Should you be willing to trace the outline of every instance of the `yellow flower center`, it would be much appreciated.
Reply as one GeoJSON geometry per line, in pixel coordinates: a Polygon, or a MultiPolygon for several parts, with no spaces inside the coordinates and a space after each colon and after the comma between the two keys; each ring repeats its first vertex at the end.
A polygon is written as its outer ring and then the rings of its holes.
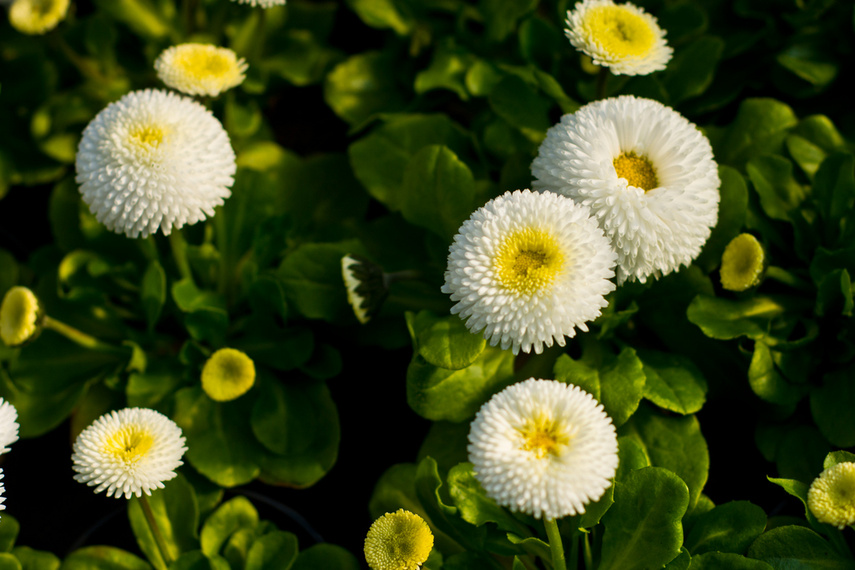
{"type": "Polygon", "coordinates": [[[212,77],[218,77],[232,72],[236,65],[234,60],[229,58],[221,52],[211,49],[207,46],[193,46],[193,49],[185,49],[181,51],[175,61],[176,66],[180,68],[189,76],[197,80],[212,77]]]}
{"type": "Polygon", "coordinates": [[[203,390],[215,401],[230,401],[242,395],[250,389],[254,384],[256,373],[253,361],[244,353],[235,349],[225,348],[217,351],[209,358],[203,368],[201,377],[203,390]]]}
{"type": "Polygon", "coordinates": [[[659,182],[654,167],[646,157],[637,155],[635,152],[622,153],[622,154],[613,160],[613,164],[618,177],[626,179],[629,185],[634,187],[643,189],[646,192],[659,186],[659,182]]]}
{"type": "Polygon", "coordinates": [[[623,6],[617,5],[594,7],[587,11],[583,25],[587,31],[590,38],[597,42],[614,57],[619,58],[630,56],[641,56],[647,53],[655,44],[656,35],[644,18],[623,6]]]}
{"type": "Polygon", "coordinates": [[[504,287],[520,293],[529,294],[543,290],[551,284],[564,267],[565,257],[554,237],[545,231],[527,228],[516,232],[507,237],[498,249],[494,260],[494,264],[499,280],[504,287]]]}
{"type": "Polygon", "coordinates": [[[30,339],[37,330],[37,326],[39,306],[38,300],[31,290],[25,287],[16,286],[7,291],[0,306],[0,337],[6,345],[12,347],[20,345],[30,339]]]}
{"type": "Polygon", "coordinates": [[[743,291],[758,284],[763,273],[765,253],[762,246],[754,236],[750,234],[744,233],[731,240],[723,252],[720,273],[722,286],[726,289],[734,291],[743,291]]]}
{"type": "Polygon", "coordinates": [[[15,0],[10,9],[9,16],[10,22],[14,28],[23,33],[30,34],[42,34],[55,27],[66,15],[69,5],[69,0],[15,0]]]}
{"type": "Polygon", "coordinates": [[[145,430],[139,426],[131,425],[122,428],[107,439],[104,446],[104,452],[113,456],[126,464],[134,463],[146,454],[150,449],[154,442],[154,438],[145,430]]]}
{"type": "Polygon", "coordinates": [[[366,536],[364,550],[366,561],[372,570],[417,570],[427,559],[433,546],[434,538],[426,522],[419,516],[403,509],[392,513],[388,513],[379,518],[373,523],[366,536]]]}
{"type": "Polygon", "coordinates": [[[130,135],[132,141],[139,145],[155,148],[163,141],[165,133],[163,129],[158,126],[147,125],[139,127],[133,130],[130,135]]]}
{"type": "Polygon", "coordinates": [[[855,463],[845,462],[833,466],[825,470],[818,478],[814,480],[808,492],[808,508],[820,522],[831,524],[841,529],[846,526],[855,524],[855,463]]]}
{"type": "Polygon", "coordinates": [[[570,443],[573,436],[563,422],[559,422],[545,415],[541,414],[534,418],[527,421],[525,425],[519,431],[524,440],[521,449],[532,453],[538,459],[542,459],[548,455],[559,456],[570,443]]]}

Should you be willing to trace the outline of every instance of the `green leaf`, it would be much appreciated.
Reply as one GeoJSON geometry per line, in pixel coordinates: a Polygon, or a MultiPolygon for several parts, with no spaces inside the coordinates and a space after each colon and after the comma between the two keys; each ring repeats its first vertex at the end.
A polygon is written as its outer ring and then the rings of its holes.
{"type": "Polygon", "coordinates": [[[369,503],[369,512],[372,519],[376,519],[386,513],[395,511],[401,508],[423,516],[427,516],[416,498],[415,487],[416,465],[412,463],[403,463],[392,465],[382,474],[375,485],[369,503]]]}
{"type": "Polygon", "coordinates": [[[646,379],[642,362],[632,348],[624,347],[616,359],[609,359],[605,365],[600,370],[601,401],[606,411],[612,419],[616,427],[623,425],[637,409],[644,393],[646,379]]]}
{"type": "Polygon", "coordinates": [[[767,344],[758,340],[754,346],[754,350],[748,372],[748,378],[751,388],[762,400],[783,406],[791,406],[798,402],[804,394],[803,390],[787,381],[778,371],[774,363],[772,352],[767,344]]]}
{"type": "Polygon", "coordinates": [[[169,566],[169,570],[232,570],[227,561],[221,557],[217,556],[208,557],[199,550],[187,552],[182,554],[173,564],[169,566]]]}
{"type": "Polygon", "coordinates": [[[0,553],[0,570],[22,570],[22,565],[20,561],[12,554],[8,553],[0,553]]]}
{"type": "Polygon", "coordinates": [[[474,177],[466,164],[461,161],[449,148],[438,145],[432,145],[423,148],[412,157],[404,174],[401,210],[404,218],[413,224],[431,230],[446,241],[450,242],[462,223],[478,205],[479,200],[476,195],[474,177]]]}
{"type": "Polygon", "coordinates": [[[683,538],[681,519],[689,504],[689,494],[684,482],[668,470],[655,467],[648,467],[629,473],[623,481],[615,484],[615,503],[602,519],[606,530],[603,536],[602,557],[599,570],[622,570],[628,568],[657,568],[674,559],[679,553],[683,538]]]}
{"type": "Polygon", "coordinates": [[[796,426],[786,432],[778,444],[775,459],[779,475],[783,478],[794,479],[800,481],[812,481],[821,470],[824,459],[830,450],[828,443],[818,430],[811,426],[796,426]]]}
{"type": "Polygon", "coordinates": [[[416,76],[414,86],[415,91],[420,94],[436,89],[447,89],[455,92],[461,100],[468,100],[469,94],[466,88],[465,80],[468,69],[476,61],[476,57],[466,50],[458,47],[450,37],[438,44],[434,52],[432,60],[428,68],[420,72],[416,76]]]}
{"type": "Polygon", "coordinates": [[[504,78],[494,87],[489,96],[489,103],[494,112],[511,124],[521,130],[526,137],[535,142],[539,142],[544,138],[546,130],[551,126],[548,114],[552,104],[545,99],[530,85],[516,75],[509,75],[504,78]]]}
{"type": "Polygon", "coordinates": [[[816,300],[815,313],[820,316],[838,314],[851,316],[855,305],[853,301],[852,284],[849,272],[845,269],[836,269],[826,274],[819,283],[816,300]]]}
{"type": "Polygon", "coordinates": [[[486,36],[489,41],[498,42],[502,41],[510,34],[516,30],[517,22],[520,18],[535,8],[537,4],[537,0],[480,0],[478,7],[483,16],[486,29],[486,36]]]}
{"type": "Polygon", "coordinates": [[[459,370],[465,368],[474,362],[486,347],[486,341],[482,335],[477,335],[470,332],[463,321],[456,315],[439,317],[428,311],[421,311],[410,321],[414,335],[414,347],[426,362],[437,367],[453,370],[459,370]]]}
{"type": "Polygon", "coordinates": [[[231,487],[247,483],[260,474],[259,460],[262,452],[252,433],[247,419],[251,413],[252,401],[245,397],[223,403],[212,401],[198,385],[180,390],[175,394],[175,408],[172,418],[182,429],[187,441],[187,459],[199,472],[212,481],[224,487],[231,487]]]}
{"type": "Polygon", "coordinates": [[[692,558],[687,550],[682,546],[679,554],[666,565],[665,564],[664,570],[688,570],[690,566],[692,558]]]}
{"type": "Polygon", "coordinates": [[[60,568],[61,560],[51,552],[36,550],[26,546],[18,546],[11,552],[21,564],[22,570],[57,570],[60,568]]]}
{"type": "Polygon", "coordinates": [[[696,556],[693,556],[688,570],[718,570],[724,568],[731,570],[773,570],[774,567],[765,562],[748,558],[739,554],[729,553],[710,552],[696,556]]]}
{"type": "Polygon", "coordinates": [[[689,534],[686,538],[685,545],[694,558],[696,555],[709,552],[727,552],[737,554],[743,554],[750,545],[763,531],[766,525],[766,516],[764,511],[759,507],[747,501],[734,501],[717,506],[696,519],[689,534]]]}
{"type": "Polygon", "coordinates": [[[786,313],[789,308],[784,299],[768,296],[757,296],[742,300],[733,300],[702,295],[698,295],[690,304],[687,311],[688,320],[698,326],[708,337],[724,340],[745,336],[754,339],[761,339],[767,335],[772,320],[786,313]]]}
{"type": "Polygon", "coordinates": [[[855,454],[842,450],[838,450],[828,454],[823,464],[823,469],[827,469],[840,463],[849,462],[855,462],[855,454]]]}
{"type": "Polygon", "coordinates": [[[760,154],[779,152],[788,130],[798,122],[796,116],[790,107],[774,99],[760,98],[749,98],[742,102],[735,120],[728,129],[720,144],[715,149],[715,154],[719,161],[740,168],[752,157],[760,154]]]}
{"type": "Polygon", "coordinates": [[[810,395],[810,406],[812,415],[817,426],[825,438],[835,446],[840,447],[850,447],[855,445],[855,418],[851,412],[855,403],[855,387],[852,382],[853,367],[851,366],[824,375],[822,385],[813,388],[810,395]]]}
{"type": "Polygon", "coordinates": [[[468,455],[467,448],[468,444],[469,424],[465,423],[440,422],[433,422],[418,452],[418,461],[428,456],[432,457],[437,463],[440,474],[446,474],[450,468],[459,463],[468,461],[468,455]]]}
{"type": "Polygon", "coordinates": [[[482,486],[475,477],[472,464],[467,462],[459,464],[451,469],[448,474],[447,481],[450,495],[462,518],[475,526],[480,526],[488,522],[496,523],[499,529],[523,536],[530,535],[527,527],[518,521],[503,508],[498,505],[495,500],[487,496],[482,486]]]}
{"type": "Polygon", "coordinates": [[[808,44],[794,44],[778,54],[776,59],[779,64],[796,76],[818,88],[822,88],[828,85],[837,76],[838,66],[834,60],[826,56],[808,44]]]}
{"type": "Polygon", "coordinates": [[[563,354],[555,361],[554,372],[554,379],[566,383],[576,385],[590,394],[598,401],[601,401],[601,387],[600,378],[598,370],[578,360],[574,360],[568,354],[563,354]]]}
{"type": "Polygon", "coordinates": [[[143,276],[140,292],[141,300],[144,308],[149,330],[153,330],[155,324],[156,324],[166,299],[166,275],[164,269],[157,260],[152,260],[149,264],[143,276]]]}
{"type": "Polygon", "coordinates": [[[108,546],[91,546],[78,549],[65,558],[59,570],[151,570],[151,566],[139,558],[123,550],[108,546]]]}
{"type": "Polygon", "coordinates": [[[410,34],[415,25],[415,21],[408,2],[404,0],[346,0],[349,6],[366,25],[374,28],[394,30],[399,36],[405,36],[410,34]]]}
{"type": "Polygon", "coordinates": [[[649,350],[639,351],[639,356],[643,363],[646,380],[644,387],[644,397],[662,408],[682,414],[691,414],[700,410],[704,403],[707,390],[707,382],[703,375],[691,360],[681,355],[649,350]]]}
{"type": "Polygon", "coordinates": [[[20,530],[20,525],[16,519],[10,515],[7,515],[0,518],[0,552],[8,552],[12,550],[20,530]]]}
{"type": "Polygon", "coordinates": [[[278,33],[275,43],[275,52],[270,55],[266,54],[260,65],[261,69],[276,75],[296,86],[302,87],[318,83],[323,79],[330,67],[341,58],[340,52],[319,41],[314,34],[306,30],[291,30],[278,33]]]}
{"type": "Polygon", "coordinates": [[[792,211],[798,208],[806,197],[805,190],[794,180],[792,163],[785,158],[775,155],[762,155],[750,159],[745,167],[755,190],[759,195],[762,208],[769,217],[776,220],[789,221],[792,211]]]}
{"type": "Polygon", "coordinates": [[[842,570],[855,568],[855,562],[837,553],[835,549],[818,534],[807,528],[799,526],[785,526],[774,528],[758,537],[749,549],[748,556],[766,562],[776,569],[797,568],[807,570],[842,570]]]}
{"type": "Polygon", "coordinates": [[[789,134],[785,140],[786,146],[789,153],[800,167],[807,175],[810,180],[813,180],[814,176],[820,165],[827,156],[827,153],[820,147],[800,136],[793,134],[789,134]]]}
{"type": "Polygon", "coordinates": [[[287,570],[291,568],[298,555],[298,544],[297,537],[292,533],[280,531],[274,531],[255,540],[250,548],[243,570],[287,570]]]}
{"type": "Polygon", "coordinates": [[[673,106],[685,100],[703,94],[712,82],[726,43],[720,38],[713,36],[703,36],[681,49],[677,49],[673,58],[668,65],[662,79],[673,106]]]}
{"type": "Polygon", "coordinates": [[[301,551],[291,570],[315,570],[321,568],[329,570],[360,570],[360,566],[356,557],[345,549],[339,546],[328,543],[320,543],[312,546],[305,550],[301,551]]]}
{"type": "Polygon", "coordinates": [[[218,554],[225,543],[234,533],[242,529],[255,529],[259,522],[258,513],[249,500],[242,496],[238,496],[224,503],[207,518],[201,530],[200,537],[201,549],[206,556],[213,556],[218,554]]]}
{"type": "Polygon", "coordinates": [[[149,0],[95,0],[98,9],[130,27],[135,33],[150,39],[157,39],[166,36],[170,31],[170,26],[149,0]]]}
{"type": "Polygon", "coordinates": [[[277,273],[289,302],[303,315],[309,318],[331,321],[342,318],[350,312],[341,271],[341,258],[348,253],[363,253],[358,241],[351,240],[335,243],[308,243],[299,247],[288,255],[279,267],[277,273]]]}
{"type": "Polygon", "coordinates": [[[643,447],[653,466],[664,467],[679,476],[689,488],[689,509],[693,508],[696,503],[707,480],[710,463],[708,448],[695,416],[663,416],[653,412],[648,406],[642,406],[621,431],[620,435],[632,436],[643,447]]]}
{"type": "Polygon", "coordinates": [[[839,237],[844,229],[844,219],[852,210],[855,199],[855,176],[853,172],[855,160],[851,154],[833,154],[821,163],[814,179],[813,196],[819,213],[825,223],[822,228],[826,243],[830,245],[836,245],[839,237]]]}
{"type": "MultiPolygon", "coordinates": [[[[180,553],[198,548],[197,528],[199,521],[198,505],[193,488],[180,473],[177,478],[167,483],[163,489],[157,490],[148,498],[154,517],[172,559],[177,558],[180,553]]],[[[128,517],[137,542],[143,552],[156,568],[167,568],[138,498],[134,497],[128,501],[128,517]]]]}
{"type": "Polygon", "coordinates": [[[17,285],[19,272],[18,265],[14,257],[6,250],[0,248],[0,301],[10,287],[17,285]]]}
{"type": "Polygon", "coordinates": [[[396,81],[397,70],[395,64],[388,55],[382,52],[366,52],[352,56],[332,69],[325,79],[324,88],[324,99],[337,115],[352,125],[360,123],[379,112],[393,112],[403,109],[405,101],[396,81]]]}

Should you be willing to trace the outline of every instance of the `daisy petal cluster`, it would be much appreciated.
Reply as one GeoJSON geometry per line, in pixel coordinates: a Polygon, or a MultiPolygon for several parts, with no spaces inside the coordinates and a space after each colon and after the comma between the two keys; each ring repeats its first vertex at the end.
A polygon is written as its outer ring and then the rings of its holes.
{"type": "Polygon", "coordinates": [[[9,20],[12,27],[22,33],[32,35],[41,35],[55,28],[66,17],[70,4],[69,0],[14,0],[9,10],[9,20]]]}
{"type": "Polygon", "coordinates": [[[433,546],[434,538],[426,522],[419,516],[403,509],[391,513],[387,513],[374,521],[367,534],[364,545],[364,552],[367,563],[372,570],[418,570],[427,559],[433,546]]]}
{"type": "Polygon", "coordinates": [[[200,221],[214,214],[214,208],[229,196],[236,169],[235,155],[227,134],[221,123],[205,107],[193,100],[168,91],[148,89],[129,93],[100,112],[83,131],[76,159],[77,180],[84,201],[99,221],[111,230],[132,237],[146,237],[160,229],[167,235],[174,229],[200,221]]]}
{"type": "Polygon", "coordinates": [[[181,92],[192,95],[215,96],[244,82],[247,65],[244,59],[239,59],[233,50],[206,44],[186,43],[170,47],[163,51],[155,61],[154,66],[159,78],[168,86],[181,92]]]}
{"type": "Polygon", "coordinates": [[[231,0],[235,2],[242,4],[248,4],[255,7],[256,6],[264,8],[269,8],[280,5],[285,5],[287,0],[231,0]]]}
{"type": "Polygon", "coordinates": [[[664,69],[672,56],[673,50],[667,45],[664,33],[658,25],[656,18],[631,3],[617,5],[611,0],[584,0],[567,13],[565,33],[572,45],[592,58],[597,65],[608,67],[613,74],[644,75],[664,69]]]}
{"type": "Polygon", "coordinates": [[[573,114],[564,115],[558,124],[549,129],[532,165],[535,189],[561,194],[590,209],[618,254],[617,271],[618,284],[628,280],[645,280],[678,270],[681,265],[688,265],[700,252],[717,220],[720,182],[710,143],[697,127],[672,109],[656,101],[630,96],[622,96],[589,103],[573,114]]]}
{"type": "Polygon", "coordinates": [[[5,501],[5,486],[2,482],[4,477],[4,473],[2,468],[0,468],[0,510],[6,510],[5,501]]]}
{"type": "Polygon", "coordinates": [[[599,499],[610,485],[618,465],[617,435],[611,419],[592,396],[576,386],[556,381],[532,378],[509,387],[495,395],[480,409],[470,427],[468,451],[475,475],[486,491],[498,504],[539,518],[556,519],[564,516],[584,513],[586,504],[599,499]]]}
{"type": "Polygon", "coordinates": [[[9,289],[4,296],[0,308],[0,338],[6,346],[17,347],[32,339],[39,329],[40,306],[37,297],[30,289],[20,286],[16,286],[9,289]]]}
{"type": "Polygon", "coordinates": [[[95,492],[107,491],[107,496],[124,497],[150,495],[152,490],[164,487],[164,482],[176,477],[175,471],[182,463],[181,458],[186,450],[185,441],[180,428],[170,419],[157,411],[141,408],[127,408],[103,415],[81,433],[74,442],[72,458],[76,481],[96,487],[95,492]]]}
{"type": "Polygon", "coordinates": [[[808,508],[820,522],[830,524],[842,530],[846,526],[855,525],[855,463],[843,462],[824,470],[812,483],[809,489],[807,499],[808,508]]]}
{"type": "Polygon", "coordinates": [[[216,351],[206,362],[201,373],[201,381],[203,389],[211,399],[222,402],[234,400],[245,393],[254,385],[256,374],[253,360],[243,352],[232,348],[224,348],[216,351]]]}
{"type": "Polygon", "coordinates": [[[450,248],[443,292],[449,294],[456,303],[450,311],[465,320],[470,332],[482,331],[492,346],[500,344],[502,349],[542,352],[544,346],[565,345],[565,337],[573,337],[578,329],[587,331],[586,322],[595,319],[607,304],[603,297],[615,288],[612,282],[615,255],[601,231],[586,209],[559,195],[517,190],[495,198],[479,209],[462,225],[450,248]]]}
{"type": "Polygon", "coordinates": [[[10,449],[10,445],[19,439],[18,430],[19,432],[19,425],[17,421],[17,409],[11,404],[0,397],[0,454],[7,453],[10,449]]]}

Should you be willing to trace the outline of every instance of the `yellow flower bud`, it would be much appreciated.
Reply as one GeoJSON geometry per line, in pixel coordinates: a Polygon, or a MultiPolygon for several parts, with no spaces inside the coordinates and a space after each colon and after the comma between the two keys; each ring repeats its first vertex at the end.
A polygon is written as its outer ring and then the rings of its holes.
{"type": "Polygon", "coordinates": [[[203,389],[211,399],[222,402],[233,400],[244,394],[253,386],[256,374],[253,361],[244,353],[238,350],[230,348],[225,348],[217,351],[208,359],[203,368],[201,378],[203,389]]]}
{"type": "Polygon", "coordinates": [[[32,339],[39,329],[40,311],[38,299],[31,290],[25,287],[16,286],[7,291],[0,306],[0,338],[9,347],[19,346],[32,339]]]}
{"type": "Polygon", "coordinates": [[[365,559],[372,570],[417,570],[427,559],[433,546],[434,538],[426,522],[419,516],[403,509],[392,513],[388,513],[374,521],[367,534],[364,547],[365,559]]]}

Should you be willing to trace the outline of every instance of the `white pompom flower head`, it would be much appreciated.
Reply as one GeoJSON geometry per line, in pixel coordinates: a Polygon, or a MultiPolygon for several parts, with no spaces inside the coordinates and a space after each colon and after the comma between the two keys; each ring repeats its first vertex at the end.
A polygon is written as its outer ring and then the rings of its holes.
{"type": "Polygon", "coordinates": [[[77,180],[84,201],[99,221],[111,230],[132,237],[146,237],[160,229],[166,235],[186,224],[192,224],[214,215],[214,209],[230,196],[236,170],[235,154],[225,129],[209,110],[194,100],[168,91],[147,89],[129,93],[100,112],[83,131],[76,159],[77,180]]]}
{"type": "Polygon", "coordinates": [[[655,101],[631,96],[622,96],[590,103],[572,114],[563,115],[559,124],[549,129],[532,164],[535,190],[561,194],[590,209],[617,253],[617,281],[637,280],[643,283],[649,278],[668,274],[691,262],[700,252],[718,218],[720,178],[709,141],[695,126],[674,110],[655,101]]]}
{"type": "Polygon", "coordinates": [[[666,43],[665,34],[654,17],[632,3],[616,4],[611,0],[585,0],[576,4],[573,10],[567,12],[565,33],[572,45],[592,58],[595,64],[606,67],[614,74],[631,75],[643,75],[665,69],[674,52],[666,43]]]}
{"type": "Polygon", "coordinates": [[[106,490],[107,497],[124,497],[129,499],[133,496],[150,495],[153,490],[164,487],[164,482],[173,479],[176,475],[175,470],[183,463],[181,459],[186,450],[185,441],[180,428],[169,418],[154,410],[142,408],[126,408],[105,414],[80,433],[74,443],[72,459],[75,480],[96,487],[96,493],[106,490]]]}
{"type": "Polygon", "coordinates": [[[207,44],[193,43],[184,43],[167,48],[156,59],[154,66],[159,78],[169,87],[190,95],[201,95],[213,97],[244,82],[247,64],[243,58],[238,58],[235,52],[230,49],[207,44]]]}
{"type": "Polygon", "coordinates": [[[586,323],[598,317],[607,303],[604,296],[614,289],[612,281],[615,255],[601,231],[586,209],[559,195],[516,190],[495,198],[479,209],[463,224],[449,249],[448,266],[442,291],[449,294],[456,303],[450,311],[465,320],[470,332],[482,332],[492,345],[500,344],[502,349],[510,348],[516,355],[519,351],[540,353],[555,343],[564,347],[566,337],[574,337],[577,329],[587,331],[586,323]]]}
{"type": "Polygon", "coordinates": [[[502,506],[540,518],[551,520],[570,515],[583,514],[588,503],[598,500],[611,485],[618,465],[618,447],[615,427],[601,405],[588,393],[576,386],[557,381],[531,378],[507,388],[492,397],[478,412],[470,427],[468,452],[475,476],[490,497],[502,506]]]}

